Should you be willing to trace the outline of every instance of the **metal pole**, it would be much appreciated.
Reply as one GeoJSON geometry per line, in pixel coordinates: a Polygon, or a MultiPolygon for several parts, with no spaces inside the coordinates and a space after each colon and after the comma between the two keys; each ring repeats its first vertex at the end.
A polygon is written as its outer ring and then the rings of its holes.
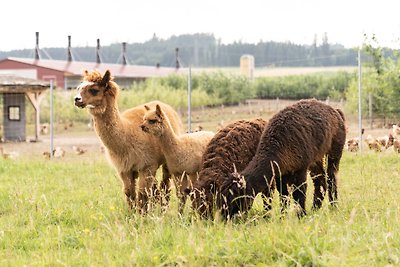
{"type": "Polygon", "coordinates": [[[362,110],[361,106],[362,100],[361,101],[362,93],[361,95],[362,89],[362,80],[361,61],[361,48],[359,48],[358,53],[358,112],[359,118],[358,116],[359,124],[359,140],[360,140],[359,144],[360,152],[362,152],[362,110]]]}
{"type": "Polygon", "coordinates": [[[50,80],[50,159],[53,159],[53,150],[54,146],[53,141],[53,80],[50,80]]]}
{"type": "Polygon", "coordinates": [[[191,66],[189,66],[188,81],[188,131],[190,134],[191,130],[191,66]]]}
{"type": "Polygon", "coordinates": [[[372,131],[373,127],[373,120],[372,105],[372,101],[373,101],[372,97],[372,93],[370,93],[368,94],[369,98],[369,120],[370,128],[372,131]]]}

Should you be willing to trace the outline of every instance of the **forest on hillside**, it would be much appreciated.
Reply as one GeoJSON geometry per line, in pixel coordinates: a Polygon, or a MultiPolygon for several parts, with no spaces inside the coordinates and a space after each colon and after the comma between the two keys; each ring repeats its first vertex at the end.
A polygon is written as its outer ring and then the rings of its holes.
{"type": "MultiPolygon", "coordinates": [[[[176,48],[179,48],[178,59],[182,67],[190,66],[195,67],[238,67],[241,55],[248,54],[254,55],[256,67],[286,67],[309,66],[353,66],[357,64],[357,50],[345,47],[339,44],[330,44],[326,32],[319,39],[316,35],[310,45],[301,45],[289,42],[260,41],[256,44],[240,42],[224,44],[212,34],[199,33],[174,36],[167,39],[161,39],[155,35],[148,41],[141,43],[126,43],[126,56],[128,64],[153,66],[158,65],[168,67],[176,67],[176,48]]],[[[100,56],[103,63],[122,63],[122,44],[115,43],[110,45],[100,47],[100,56]]],[[[96,47],[85,46],[87,47],[72,47],[73,60],[91,62],[96,61],[96,47]]],[[[44,59],[67,60],[67,47],[40,48],[40,56],[44,59]]],[[[7,57],[34,57],[34,49],[24,49],[5,52],[0,51],[0,59],[7,57]]],[[[388,49],[385,53],[390,56],[394,52],[388,49]]]]}

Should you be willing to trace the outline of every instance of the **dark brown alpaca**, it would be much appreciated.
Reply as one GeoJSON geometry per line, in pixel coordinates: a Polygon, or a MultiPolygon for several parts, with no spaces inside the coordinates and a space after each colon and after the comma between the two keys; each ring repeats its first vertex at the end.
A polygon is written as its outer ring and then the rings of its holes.
{"type": "Polygon", "coordinates": [[[83,81],[78,87],[78,92],[74,100],[77,107],[82,108],[86,108],[93,118],[95,131],[105,147],[106,153],[110,162],[114,166],[123,182],[124,190],[128,204],[132,208],[136,201],[136,188],[137,180],[139,180],[138,200],[137,203],[141,212],[145,212],[148,208],[149,203],[148,199],[157,193],[155,174],[160,165],[163,165],[163,177],[161,187],[163,190],[168,191],[169,187],[170,174],[166,166],[166,161],[157,139],[143,132],[140,127],[146,110],[144,106],[155,108],[156,105],[160,105],[168,116],[170,120],[172,127],[176,133],[180,134],[183,130],[182,122],[174,109],[168,105],[159,101],[154,101],[135,107],[129,109],[121,113],[118,108],[117,100],[120,89],[118,85],[113,80],[108,70],[102,75],[97,71],[85,71],[83,81]]]}
{"type": "Polygon", "coordinates": [[[307,172],[309,169],[315,186],[313,208],[319,208],[322,204],[327,186],[330,203],[334,204],[337,199],[337,181],[336,174],[339,169],[339,164],[346,138],[344,115],[341,111],[314,99],[310,100],[302,100],[280,111],[270,120],[263,133],[256,154],[249,164],[240,174],[231,174],[231,179],[226,179],[221,188],[221,193],[217,201],[217,205],[225,217],[230,217],[239,212],[244,212],[251,208],[255,196],[260,192],[268,191],[268,186],[275,180],[276,186],[280,194],[284,205],[289,194],[288,187],[293,187],[292,195],[294,199],[300,206],[299,216],[306,214],[305,208],[306,192],[307,187],[306,180],[307,172]],[[326,186],[324,164],[325,158],[327,162],[326,173],[328,177],[328,182],[326,186]]]}
{"type": "MultiPolygon", "coordinates": [[[[192,193],[191,191],[192,207],[203,217],[208,217],[213,215],[215,196],[218,192],[218,189],[235,169],[239,171],[243,170],[251,160],[255,154],[262,133],[267,123],[265,120],[259,119],[250,121],[246,120],[241,120],[230,124],[219,131],[209,143],[203,156],[203,161],[201,169],[198,176],[198,180],[194,183],[192,193]]],[[[270,207],[268,191],[267,191],[264,199],[266,210],[270,207]]]]}

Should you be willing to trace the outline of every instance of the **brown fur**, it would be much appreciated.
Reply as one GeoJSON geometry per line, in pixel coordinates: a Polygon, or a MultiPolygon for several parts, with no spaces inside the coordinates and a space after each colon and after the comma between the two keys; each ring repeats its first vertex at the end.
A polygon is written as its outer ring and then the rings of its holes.
{"type": "MultiPolygon", "coordinates": [[[[144,213],[148,207],[148,198],[152,196],[156,193],[157,189],[155,178],[155,174],[160,165],[165,163],[165,159],[163,155],[156,139],[144,133],[140,128],[145,111],[144,105],[142,105],[129,109],[122,113],[118,111],[117,98],[120,90],[118,85],[113,81],[110,72],[107,70],[103,76],[97,71],[89,72],[85,70],[83,82],[78,87],[78,94],[75,98],[75,105],[81,108],[88,108],[89,113],[92,115],[96,132],[105,147],[109,160],[117,171],[123,182],[125,192],[129,206],[132,208],[136,201],[136,181],[139,176],[138,206],[144,213]]],[[[180,133],[183,129],[180,119],[175,111],[169,106],[159,101],[153,101],[145,104],[153,108],[157,105],[161,105],[170,118],[172,126],[176,132],[180,133]]],[[[161,186],[163,190],[168,190],[170,176],[167,168],[163,165],[163,180],[161,186]]]]}
{"type": "Polygon", "coordinates": [[[254,197],[260,192],[268,190],[268,186],[275,180],[276,186],[282,198],[282,203],[285,207],[288,194],[288,186],[293,186],[293,197],[300,207],[299,216],[305,215],[306,183],[307,170],[310,170],[316,190],[314,190],[314,208],[319,208],[324,198],[326,186],[324,164],[325,159],[327,160],[328,192],[330,202],[334,204],[337,199],[337,181],[336,174],[339,169],[339,165],[346,138],[346,131],[344,117],[342,112],[314,99],[311,100],[302,100],[278,112],[269,122],[263,133],[255,156],[240,175],[234,175],[223,184],[221,190],[221,197],[217,199],[217,205],[222,211],[224,216],[230,217],[239,212],[244,212],[251,208],[254,197]]]}
{"type": "Polygon", "coordinates": [[[387,149],[392,146],[393,146],[394,151],[398,153],[400,153],[400,140],[398,140],[395,136],[394,138],[393,134],[389,134],[389,138],[387,143],[385,147],[387,149]]]}
{"type": "Polygon", "coordinates": [[[179,206],[179,211],[182,215],[187,196],[185,190],[192,187],[192,183],[196,181],[198,171],[200,170],[202,157],[206,147],[209,142],[213,137],[215,133],[208,131],[201,131],[192,133],[177,135],[171,126],[169,118],[164,112],[158,104],[155,109],[146,108],[148,109],[143,118],[142,130],[158,138],[161,149],[166,159],[167,165],[170,172],[174,175],[174,179],[177,190],[177,194],[180,201],[179,206]],[[187,175],[190,179],[189,182],[187,175]]]}
{"type": "Polygon", "coordinates": [[[353,138],[346,140],[346,146],[348,151],[353,152],[357,152],[359,149],[359,138],[353,138]]]}
{"type": "MultiPolygon", "coordinates": [[[[192,201],[192,207],[203,217],[209,217],[213,215],[215,196],[218,192],[220,187],[234,170],[242,171],[252,159],[256,152],[261,135],[267,123],[264,119],[257,119],[252,121],[244,120],[237,121],[228,125],[219,131],[209,143],[203,157],[202,167],[198,179],[194,184],[191,195],[192,201]]],[[[269,200],[269,195],[267,194],[264,199],[265,208],[269,209],[270,205],[269,200]]]]}

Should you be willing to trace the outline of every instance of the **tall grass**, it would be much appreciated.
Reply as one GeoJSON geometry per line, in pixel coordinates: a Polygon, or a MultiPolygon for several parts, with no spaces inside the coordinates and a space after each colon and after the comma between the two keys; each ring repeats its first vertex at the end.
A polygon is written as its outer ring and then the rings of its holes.
{"type": "Polygon", "coordinates": [[[157,208],[144,217],[131,212],[126,207],[119,178],[102,157],[90,157],[84,161],[78,158],[67,161],[46,161],[38,159],[21,159],[17,161],[0,160],[0,266],[138,266],[236,266],[240,265],[275,266],[383,266],[400,264],[400,211],[399,202],[400,182],[399,155],[391,153],[352,154],[345,152],[340,168],[340,182],[339,186],[340,202],[338,208],[332,209],[325,202],[322,209],[311,213],[312,186],[309,186],[307,202],[308,215],[299,221],[292,210],[284,217],[279,214],[278,199],[274,197],[273,210],[269,219],[265,219],[261,201],[257,200],[253,208],[248,215],[230,222],[200,220],[187,208],[183,217],[178,217],[176,199],[172,197],[172,204],[165,215],[157,208]]]}

